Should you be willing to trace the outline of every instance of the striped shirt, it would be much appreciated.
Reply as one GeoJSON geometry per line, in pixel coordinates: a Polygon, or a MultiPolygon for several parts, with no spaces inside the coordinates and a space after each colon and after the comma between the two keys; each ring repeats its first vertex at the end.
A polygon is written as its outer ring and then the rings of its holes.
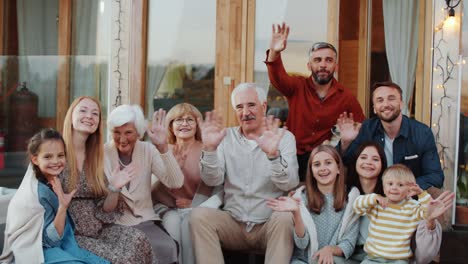
{"type": "Polygon", "coordinates": [[[410,247],[410,240],[417,227],[419,221],[426,218],[427,205],[431,199],[430,195],[425,191],[419,195],[418,201],[411,199],[406,199],[398,204],[389,204],[385,209],[377,203],[377,194],[362,195],[357,198],[353,204],[353,208],[356,214],[363,215],[368,215],[370,220],[369,229],[369,235],[365,245],[364,249],[370,257],[376,257],[394,260],[401,259],[407,259],[411,257],[412,253],[410,247]]]}

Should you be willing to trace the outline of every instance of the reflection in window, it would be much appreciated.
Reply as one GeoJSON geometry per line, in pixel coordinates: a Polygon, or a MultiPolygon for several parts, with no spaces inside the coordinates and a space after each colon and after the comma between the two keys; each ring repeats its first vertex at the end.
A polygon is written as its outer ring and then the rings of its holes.
{"type": "Polygon", "coordinates": [[[49,121],[54,119],[56,111],[56,96],[57,72],[59,67],[58,48],[58,28],[56,19],[58,12],[58,0],[47,0],[41,1],[25,0],[0,1],[4,13],[3,34],[1,40],[4,44],[0,61],[0,143],[4,143],[0,148],[0,175],[0,186],[17,188],[26,170],[27,162],[26,152],[27,140],[44,125],[51,125],[49,121]]]}
{"type": "Polygon", "coordinates": [[[212,0],[190,1],[191,0],[177,1],[150,0],[149,5],[147,87],[146,92],[146,110],[149,117],[155,110],[161,108],[168,110],[177,103],[186,102],[193,104],[202,112],[213,109],[214,98],[214,74],[216,19],[216,1],[212,0]]]}
{"type": "Polygon", "coordinates": [[[297,74],[309,76],[310,72],[307,68],[308,55],[308,50],[314,42],[323,41],[327,41],[327,21],[328,5],[327,1],[315,0],[297,0],[293,1],[281,0],[257,0],[255,9],[256,13],[255,30],[254,83],[268,90],[268,102],[269,108],[278,108],[271,111],[283,114],[288,109],[286,98],[279,93],[275,88],[271,86],[268,76],[267,69],[264,63],[266,56],[266,51],[269,47],[271,35],[272,24],[277,24],[285,22],[291,27],[286,50],[282,52],[282,58],[286,71],[290,74],[297,74]]]}
{"type": "MultiPolygon", "coordinates": [[[[460,104],[460,124],[458,148],[458,168],[457,177],[456,202],[457,206],[456,211],[455,224],[468,224],[468,220],[466,212],[468,211],[468,66],[461,64],[462,70],[462,80],[460,104]]],[[[464,57],[463,60],[467,61],[468,57],[464,57]]]]}
{"type": "MultiPolygon", "coordinates": [[[[106,82],[108,77],[107,68],[108,54],[99,51],[107,51],[110,39],[110,18],[103,16],[106,5],[110,8],[110,0],[78,0],[72,1],[72,40],[61,37],[60,41],[72,43],[72,57],[58,56],[58,48],[59,38],[57,17],[65,15],[59,7],[59,0],[6,0],[0,2],[1,8],[4,13],[3,34],[0,40],[3,44],[0,59],[0,186],[17,188],[25,172],[28,161],[26,154],[26,148],[28,139],[40,129],[46,127],[57,127],[56,120],[56,114],[58,110],[67,110],[69,102],[57,105],[57,79],[64,74],[63,67],[70,66],[70,75],[65,77],[69,82],[71,100],[80,95],[88,95],[98,98],[103,98],[107,88],[106,82]]],[[[107,108],[104,104],[103,111],[107,108]]],[[[105,12],[110,13],[110,9],[105,12]]]]}

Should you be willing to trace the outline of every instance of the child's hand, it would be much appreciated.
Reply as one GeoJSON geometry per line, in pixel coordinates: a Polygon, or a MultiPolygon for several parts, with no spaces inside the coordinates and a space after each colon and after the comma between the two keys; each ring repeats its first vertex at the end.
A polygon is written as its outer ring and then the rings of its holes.
{"type": "Polygon", "coordinates": [[[408,192],[407,198],[409,199],[413,196],[421,194],[423,191],[419,186],[417,183],[413,182],[408,182],[407,185],[409,189],[408,192]]]}
{"type": "Polygon", "coordinates": [[[386,208],[388,205],[388,198],[378,195],[377,194],[377,198],[376,199],[379,205],[380,205],[384,208],[386,208]]]}
{"type": "Polygon", "coordinates": [[[67,209],[73,197],[77,190],[77,189],[72,190],[70,193],[66,194],[64,192],[60,181],[58,177],[54,177],[52,181],[48,182],[52,185],[53,190],[57,196],[57,197],[59,201],[59,206],[62,206],[67,209]]]}
{"type": "Polygon", "coordinates": [[[276,199],[267,199],[267,201],[266,205],[270,208],[275,211],[284,212],[298,212],[299,210],[299,206],[300,200],[299,198],[285,197],[283,196],[276,199]]]}
{"type": "Polygon", "coordinates": [[[318,264],[332,264],[334,263],[333,254],[333,250],[332,246],[325,246],[319,250],[312,256],[312,260],[316,260],[318,264]]]}

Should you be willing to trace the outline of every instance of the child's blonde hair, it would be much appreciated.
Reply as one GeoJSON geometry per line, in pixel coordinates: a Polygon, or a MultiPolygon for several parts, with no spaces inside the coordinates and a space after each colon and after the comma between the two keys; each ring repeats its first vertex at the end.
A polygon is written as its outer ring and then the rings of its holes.
{"type": "Polygon", "coordinates": [[[396,164],[387,168],[384,172],[382,178],[382,182],[384,183],[390,178],[394,178],[407,182],[415,182],[415,178],[414,175],[410,169],[406,166],[402,164],[396,164]]]}

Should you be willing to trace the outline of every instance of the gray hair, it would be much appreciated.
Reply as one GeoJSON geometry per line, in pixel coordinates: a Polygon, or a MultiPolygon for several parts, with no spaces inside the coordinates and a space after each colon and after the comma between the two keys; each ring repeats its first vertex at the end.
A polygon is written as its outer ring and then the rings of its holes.
{"type": "Polygon", "coordinates": [[[109,130],[112,131],[117,127],[119,127],[127,123],[133,123],[140,138],[143,138],[147,124],[144,117],[142,109],[139,105],[131,105],[125,104],[119,106],[112,111],[109,115],[107,119],[107,125],[109,130]]]}
{"type": "Polygon", "coordinates": [[[233,108],[235,109],[236,105],[235,98],[238,93],[242,91],[244,91],[248,89],[253,89],[256,91],[258,99],[259,99],[260,103],[263,103],[267,101],[267,95],[264,89],[255,85],[255,83],[241,83],[235,87],[231,94],[231,103],[233,108]]]}

